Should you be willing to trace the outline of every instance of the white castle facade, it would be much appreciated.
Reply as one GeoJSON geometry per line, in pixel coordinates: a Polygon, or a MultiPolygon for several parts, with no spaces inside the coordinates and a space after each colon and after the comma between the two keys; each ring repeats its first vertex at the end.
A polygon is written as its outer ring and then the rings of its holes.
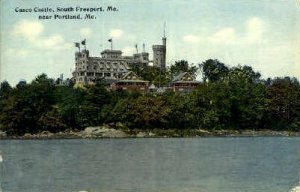
{"type": "Polygon", "coordinates": [[[153,60],[149,60],[149,53],[144,50],[140,53],[136,53],[131,56],[123,56],[120,50],[107,49],[101,52],[101,55],[98,57],[93,57],[89,55],[89,51],[85,49],[81,51],[75,52],[75,69],[72,74],[72,79],[75,83],[84,84],[88,84],[94,82],[98,79],[114,80],[118,80],[125,74],[130,71],[132,67],[141,67],[148,66],[151,62],[153,67],[157,67],[161,69],[166,69],[166,38],[165,35],[162,39],[162,45],[152,45],[153,53],[153,60]]]}

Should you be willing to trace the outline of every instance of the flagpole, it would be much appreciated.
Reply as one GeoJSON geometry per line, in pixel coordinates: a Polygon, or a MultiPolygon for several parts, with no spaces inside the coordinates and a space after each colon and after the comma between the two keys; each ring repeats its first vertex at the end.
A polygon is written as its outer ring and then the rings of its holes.
{"type": "Polygon", "coordinates": [[[110,42],[111,46],[111,50],[113,50],[113,39],[112,38],[107,40],[110,42]]]}

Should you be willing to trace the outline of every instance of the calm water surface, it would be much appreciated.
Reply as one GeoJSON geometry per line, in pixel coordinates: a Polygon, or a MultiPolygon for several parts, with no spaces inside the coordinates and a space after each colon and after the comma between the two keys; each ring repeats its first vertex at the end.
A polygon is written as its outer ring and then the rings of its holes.
{"type": "Polygon", "coordinates": [[[300,171],[300,137],[249,137],[245,138],[209,138],[131,139],[65,140],[0,140],[0,150],[4,159],[0,166],[0,184],[3,192],[76,192],[80,191],[101,192],[205,192],[288,192],[299,183],[300,171]]]}

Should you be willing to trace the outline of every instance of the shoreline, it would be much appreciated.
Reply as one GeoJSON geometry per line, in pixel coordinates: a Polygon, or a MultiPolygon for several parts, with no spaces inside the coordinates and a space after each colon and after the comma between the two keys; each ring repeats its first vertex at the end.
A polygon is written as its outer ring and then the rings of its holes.
{"type": "Polygon", "coordinates": [[[63,132],[53,133],[45,131],[40,133],[34,134],[26,134],[22,136],[8,136],[4,133],[0,134],[0,140],[32,140],[55,139],[90,139],[113,138],[188,138],[221,137],[300,137],[300,131],[277,131],[265,129],[261,130],[216,130],[194,129],[178,130],[180,129],[153,129],[149,130],[133,129],[117,129],[105,127],[88,127],[83,130],[79,131],[68,130],[63,132]]]}

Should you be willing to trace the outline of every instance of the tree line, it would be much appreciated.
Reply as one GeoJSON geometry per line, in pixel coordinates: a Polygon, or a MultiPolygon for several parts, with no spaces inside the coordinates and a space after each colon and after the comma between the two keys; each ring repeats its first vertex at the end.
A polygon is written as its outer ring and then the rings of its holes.
{"type": "Polygon", "coordinates": [[[9,135],[22,135],[26,133],[37,133],[42,131],[59,132],[68,129],[79,130],[89,126],[95,126],[106,124],[116,127],[125,127],[131,129],[151,129],[155,128],[166,129],[192,129],[196,128],[209,129],[234,129],[238,130],[249,129],[262,129],[300,131],[300,84],[296,78],[288,77],[282,77],[262,79],[261,74],[253,70],[251,66],[242,65],[231,67],[217,60],[208,59],[197,66],[189,66],[188,61],[179,61],[166,70],[150,67],[133,69],[138,75],[156,85],[166,85],[174,75],[181,71],[187,71],[195,77],[199,70],[202,74],[203,80],[193,92],[185,94],[169,91],[162,93],[154,93],[142,94],[138,92],[128,92],[123,90],[113,91],[108,90],[104,82],[100,81],[93,85],[88,85],[83,88],[74,88],[72,84],[68,86],[56,86],[55,81],[44,74],[38,76],[32,82],[28,83],[22,81],[12,88],[6,80],[0,84],[0,130],[4,131],[9,135]]]}

